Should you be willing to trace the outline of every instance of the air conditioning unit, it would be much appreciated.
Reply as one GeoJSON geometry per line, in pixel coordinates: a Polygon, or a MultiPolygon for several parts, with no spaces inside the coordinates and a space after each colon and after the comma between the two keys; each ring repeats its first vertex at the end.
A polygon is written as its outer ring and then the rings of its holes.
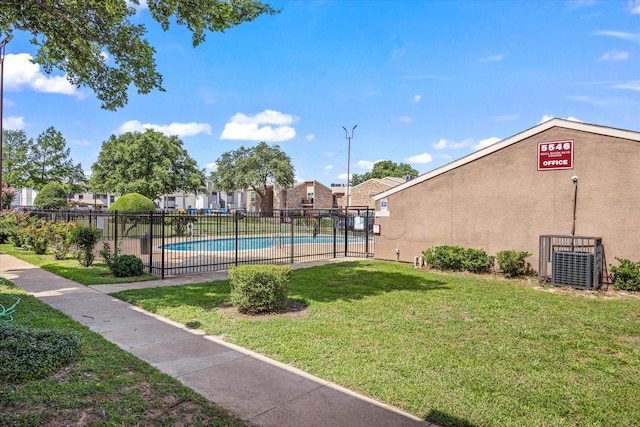
{"type": "Polygon", "coordinates": [[[552,283],[559,285],[566,285],[593,288],[594,256],[592,253],[565,251],[555,251],[552,256],[552,283]]]}

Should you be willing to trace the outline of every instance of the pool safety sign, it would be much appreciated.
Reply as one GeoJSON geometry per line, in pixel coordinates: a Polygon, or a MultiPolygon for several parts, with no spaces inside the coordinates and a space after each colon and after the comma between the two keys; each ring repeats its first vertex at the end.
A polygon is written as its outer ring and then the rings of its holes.
{"type": "Polygon", "coordinates": [[[574,140],[566,140],[564,141],[544,142],[538,143],[538,170],[552,170],[573,169],[573,162],[574,152],[573,148],[574,144],[574,140]]]}

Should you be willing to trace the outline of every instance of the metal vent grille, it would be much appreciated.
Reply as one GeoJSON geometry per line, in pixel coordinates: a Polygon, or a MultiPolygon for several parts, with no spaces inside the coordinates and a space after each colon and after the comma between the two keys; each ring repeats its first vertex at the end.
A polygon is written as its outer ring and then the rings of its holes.
{"type": "Polygon", "coordinates": [[[593,285],[593,261],[594,257],[592,253],[561,251],[553,252],[552,269],[552,280],[553,284],[578,286],[591,288],[593,285]]]}

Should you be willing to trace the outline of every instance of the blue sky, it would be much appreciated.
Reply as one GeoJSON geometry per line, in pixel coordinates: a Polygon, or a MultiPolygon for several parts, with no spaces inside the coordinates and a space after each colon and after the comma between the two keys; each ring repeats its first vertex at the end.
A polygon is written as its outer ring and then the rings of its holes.
{"type": "Polygon", "coordinates": [[[221,153],[264,141],[277,145],[292,158],[298,180],[316,179],[326,185],[346,182],[348,146],[342,125],[349,129],[358,124],[351,142],[350,173],[365,173],[379,160],[409,163],[422,174],[554,116],[630,130],[640,130],[640,1],[358,1],[340,0],[336,1],[274,1],[270,4],[283,9],[279,15],[265,16],[222,33],[208,33],[205,43],[193,49],[190,33],[176,25],[164,33],[141,6],[133,21],[146,23],[165,91],[140,96],[132,88],[128,105],[114,112],[105,111],[89,89],[72,87],[60,73],[49,75],[27,60],[36,54],[28,35],[17,33],[7,46],[4,67],[4,128],[23,129],[34,139],[51,125],[64,134],[73,159],[88,172],[109,135],[152,127],[165,133],[179,135],[189,154],[210,171],[221,153]]]}

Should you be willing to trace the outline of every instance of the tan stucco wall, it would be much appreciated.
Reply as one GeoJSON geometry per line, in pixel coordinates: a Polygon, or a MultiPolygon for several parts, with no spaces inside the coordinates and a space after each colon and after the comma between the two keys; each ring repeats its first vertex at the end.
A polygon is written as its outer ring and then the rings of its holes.
{"type": "MultiPolygon", "coordinates": [[[[410,262],[426,248],[439,245],[457,245],[484,249],[490,254],[509,249],[530,251],[534,255],[528,259],[534,269],[538,268],[539,236],[545,234],[571,234],[574,185],[571,177],[578,176],[578,187],[575,235],[602,237],[607,264],[616,263],[614,256],[640,261],[640,142],[563,128],[554,127],[488,155],[398,192],[387,197],[389,217],[377,217],[375,222],[381,225],[382,233],[375,238],[375,258],[396,260],[395,248],[400,249],[400,261],[410,262]],[[537,143],[574,139],[574,168],[570,170],[537,171],[537,143]]],[[[380,209],[378,200],[376,210],[380,209]]]]}

